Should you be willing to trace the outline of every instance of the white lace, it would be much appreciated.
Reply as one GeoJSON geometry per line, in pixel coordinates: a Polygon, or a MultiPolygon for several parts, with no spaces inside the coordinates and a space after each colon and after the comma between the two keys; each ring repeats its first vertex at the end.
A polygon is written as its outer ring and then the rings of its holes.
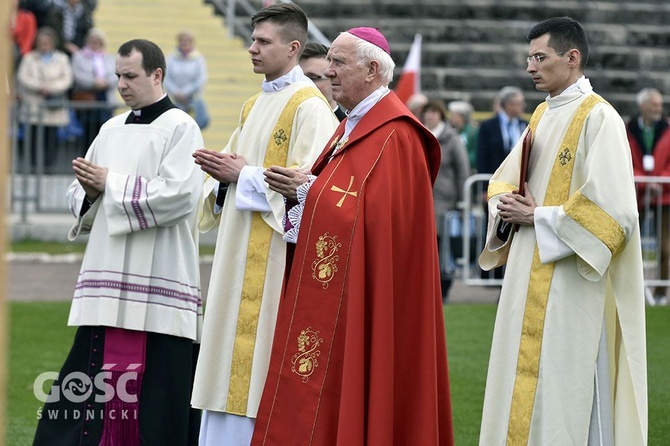
{"type": "Polygon", "coordinates": [[[298,204],[289,209],[287,213],[284,216],[284,224],[287,218],[293,227],[286,232],[283,236],[283,239],[287,242],[296,244],[297,242],[300,225],[308,192],[317,177],[313,175],[308,175],[308,181],[298,186],[296,191],[297,195],[298,204]]]}

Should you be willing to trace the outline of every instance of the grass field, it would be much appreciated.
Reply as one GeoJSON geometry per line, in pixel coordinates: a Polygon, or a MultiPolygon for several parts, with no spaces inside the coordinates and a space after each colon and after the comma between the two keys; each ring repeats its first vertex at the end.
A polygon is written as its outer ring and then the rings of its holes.
{"type": "MultiPolygon", "coordinates": [[[[30,445],[37,421],[36,413],[40,406],[33,393],[33,381],[43,371],[58,371],[68,352],[74,335],[74,328],[66,326],[69,302],[11,302],[10,307],[10,354],[9,363],[10,379],[8,387],[8,446],[23,446],[30,445]]],[[[457,446],[468,446],[477,444],[489,351],[495,313],[495,305],[450,305],[445,308],[453,411],[453,419],[457,446]]],[[[670,362],[670,307],[655,307],[647,309],[648,360],[649,370],[649,446],[666,445],[670,436],[670,362]]]]}

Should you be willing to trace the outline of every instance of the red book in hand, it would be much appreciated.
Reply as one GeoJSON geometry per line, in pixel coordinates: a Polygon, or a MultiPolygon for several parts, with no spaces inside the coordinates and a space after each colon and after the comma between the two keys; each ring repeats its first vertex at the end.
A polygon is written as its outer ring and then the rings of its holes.
{"type": "MultiPolygon", "coordinates": [[[[517,193],[523,196],[525,193],[525,184],[527,180],[528,172],[529,157],[532,145],[532,133],[529,127],[523,140],[522,149],[520,173],[518,190],[517,193]]],[[[509,238],[510,234],[518,230],[518,225],[513,225],[501,221],[496,229],[498,239],[505,241],[509,238]]]]}

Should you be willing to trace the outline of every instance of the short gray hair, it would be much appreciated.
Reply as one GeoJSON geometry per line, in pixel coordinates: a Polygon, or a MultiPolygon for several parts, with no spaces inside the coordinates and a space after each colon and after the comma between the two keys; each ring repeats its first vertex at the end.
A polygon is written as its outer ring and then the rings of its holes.
{"type": "Polygon", "coordinates": [[[470,119],[471,115],[474,110],[473,106],[469,102],[465,101],[453,101],[448,104],[448,108],[449,112],[459,114],[463,116],[467,119],[470,119]]]}
{"type": "Polygon", "coordinates": [[[391,56],[379,47],[347,32],[340,33],[356,38],[356,49],[359,66],[375,60],[379,63],[380,74],[383,85],[387,86],[392,81],[395,64],[391,56]]]}
{"type": "Polygon", "coordinates": [[[511,101],[519,95],[523,95],[523,91],[520,88],[511,86],[507,86],[502,88],[499,92],[497,96],[499,100],[499,105],[502,107],[507,103],[511,101]]]}
{"type": "Polygon", "coordinates": [[[650,101],[651,97],[657,95],[662,98],[660,91],[654,88],[644,88],[637,93],[636,98],[637,105],[640,106],[650,101]]]}

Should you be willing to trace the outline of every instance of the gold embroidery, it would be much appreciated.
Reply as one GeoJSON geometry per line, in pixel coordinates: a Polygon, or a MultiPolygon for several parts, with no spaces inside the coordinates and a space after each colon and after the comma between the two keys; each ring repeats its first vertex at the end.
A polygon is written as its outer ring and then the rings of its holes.
{"type": "Polygon", "coordinates": [[[327,289],[330,281],[333,279],[334,275],[338,270],[337,263],[340,257],[336,253],[341,246],[336,240],[337,236],[330,236],[326,233],[320,236],[316,244],[317,259],[312,262],[312,277],[322,283],[323,289],[327,289]]]}
{"type": "Polygon", "coordinates": [[[494,196],[507,193],[511,193],[516,190],[518,190],[518,186],[506,183],[497,182],[493,182],[488,184],[487,194],[488,198],[494,197],[494,196]]]}
{"type": "Polygon", "coordinates": [[[291,360],[291,371],[300,376],[303,383],[307,383],[315,368],[319,366],[317,358],[321,355],[318,348],[323,341],[319,336],[319,331],[313,331],[311,326],[300,332],[298,339],[298,353],[294,354],[291,360]]]}
{"type": "Polygon", "coordinates": [[[564,206],[565,212],[580,225],[596,236],[601,242],[607,246],[613,256],[619,253],[625,246],[625,234],[623,229],[616,220],[580,192],[576,192],[568,201],[564,206]]]}
{"type": "Polygon", "coordinates": [[[330,190],[333,191],[343,193],[343,195],[336,205],[337,207],[341,207],[347,195],[350,195],[354,197],[357,197],[357,191],[351,191],[351,188],[353,184],[354,178],[355,177],[351,175],[349,184],[346,191],[337,186],[333,185],[330,190]]]}
{"type": "MultiPolygon", "coordinates": [[[[246,255],[246,263],[241,294],[238,319],[233,347],[229,387],[226,412],[246,416],[259,315],[264,291],[264,286],[270,247],[274,231],[265,221],[259,212],[252,212],[248,247],[246,255]]],[[[275,137],[268,142],[263,162],[264,167],[274,165],[286,165],[292,124],[297,108],[304,100],[317,96],[318,90],[308,87],[299,90],[290,98],[280,115],[272,132],[275,137]],[[281,141],[277,143],[278,134],[281,141]]],[[[245,104],[242,118],[246,119],[254,102],[249,105],[245,104]]]]}
{"type": "Polygon", "coordinates": [[[288,139],[284,130],[280,128],[273,136],[276,145],[280,146],[281,145],[288,139]]]}
{"type": "Polygon", "coordinates": [[[349,139],[348,136],[344,138],[341,141],[337,142],[335,150],[336,152],[340,150],[345,146],[349,139]]]}
{"type": "MultiPolygon", "coordinates": [[[[515,379],[508,423],[507,445],[528,444],[532,417],[539,375],[540,358],[546,310],[555,266],[555,262],[544,264],[540,261],[538,248],[536,244],[532,262],[522,328],[515,379]]],[[[569,197],[575,158],[567,148],[556,160],[552,169],[544,202],[544,206],[558,206],[566,203],[569,197]]],[[[584,100],[577,110],[559,147],[569,147],[576,152],[578,141],[586,118],[595,105],[604,100],[595,94],[584,100]]]]}
{"type": "Polygon", "coordinates": [[[570,154],[569,148],[565,148],[559,155],[559,161],[562,166],[564,166],[569,163],[572,158],[570,154]]]}

